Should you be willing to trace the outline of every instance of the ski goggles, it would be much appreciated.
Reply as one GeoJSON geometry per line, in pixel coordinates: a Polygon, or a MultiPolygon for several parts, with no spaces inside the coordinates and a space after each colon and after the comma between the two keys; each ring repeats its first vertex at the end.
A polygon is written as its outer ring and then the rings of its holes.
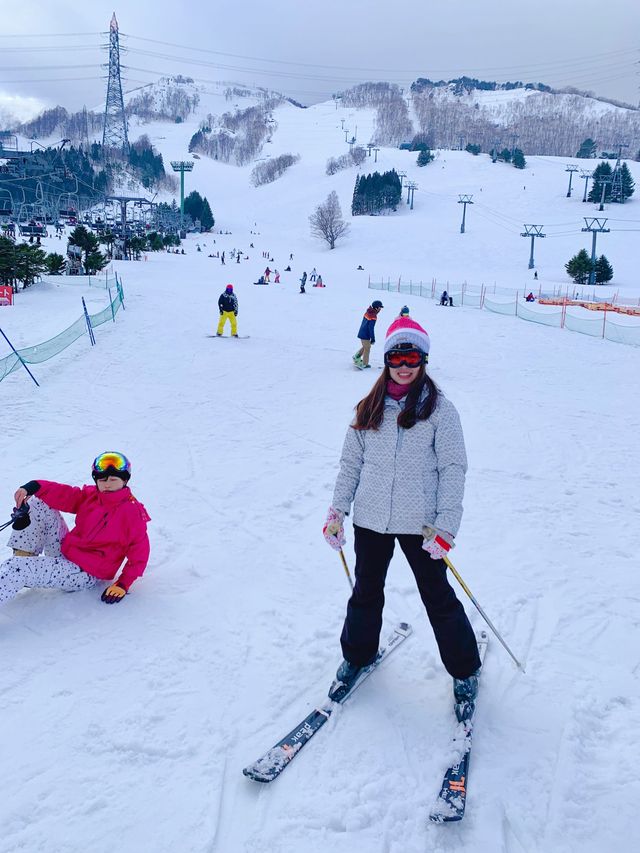
{"type": "Polygon", "coordinates": [[[404,366],[410,368],[416,368],[427,363],[428,359],[428,355],[415,347],[410,349],[392,349],[384,354],[384,361],[386,366],[393,368],[398,368],[404,366]]]}
{"type": "Polygon", "coordinates": [[[112,451],[100,454],[94,461],[92,470],[98,477],[103,476],[107,476],[109,471],[114,471],[117,473],[131,473],[131,465],[126,456],[118,452],[112,451]]]}

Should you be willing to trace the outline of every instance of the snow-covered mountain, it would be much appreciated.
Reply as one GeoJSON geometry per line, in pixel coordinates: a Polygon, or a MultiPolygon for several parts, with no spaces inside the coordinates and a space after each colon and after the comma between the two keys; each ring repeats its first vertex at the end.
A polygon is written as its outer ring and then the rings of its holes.
{"type": "MultiPolygon", "coordinates": [[[[527,154],[574,156],[583,140],[588,137],[594,139],[600,151],[612,151],[619,140],[627,143],[626,153],[634,157],[640,148],[640,111],[634,107],[609,101],[575,90],[556,91],[540,84],[495,84],[461,78],[447,83],[418,79],[406,93],[395,85],[382,82],[363,83],[341,93],[337,99],[345,105],[376,110],[376,126],[369,141],[387,145],[396,145],[421,133],[434,148],[459,148],[469,143],[478,144],[486,151],[495,145],[512,147],[516,143],[527,154]]],[[[132,127],[154,120],[187,121],[209,127],[239,111],[286,101],[304,112],[304,108],[281,93],[226,82],[203,84],[177,74],[129,91],[125,96],[126,108],[132,127]]],[[[82,126],[79,114],[70,115],[59,108],[18,128],[23,135],[40,139],[63,134],[79,140],[82,126]]],[[[89,113],[89,136],[98,140],[101,136],[101,108],[99,104],[89,113]]]]}

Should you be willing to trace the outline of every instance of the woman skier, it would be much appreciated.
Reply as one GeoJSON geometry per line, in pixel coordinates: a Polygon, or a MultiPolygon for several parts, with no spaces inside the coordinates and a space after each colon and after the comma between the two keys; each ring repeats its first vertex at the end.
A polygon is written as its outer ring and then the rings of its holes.
{"type": "Polygon", "coordinates": [[[330,546],[338,551],[345,544],[344,521],[352,507],[356,557],[354,591],[349,601],[341,639],[344,660],[338,670],[331,697],[338,698],[349,690],[361,668],[371,663],[377,655],[382,618],[385,579],[397,539],[413,573],[436,638],[442,662],[453,679],[456,702],[475,700],[480,662],[475,636],[463,607],[446,577],[447,569],[442,557],[448,553],[460,525],[467,460],[459,415],[425,370],[429,349],[429,334],[411,318],[397,318],[388,329],[384,347],[385,369],[369,393],[357,406],[355,419],[347,431],[332,503],[322,532],[330,546]]]}

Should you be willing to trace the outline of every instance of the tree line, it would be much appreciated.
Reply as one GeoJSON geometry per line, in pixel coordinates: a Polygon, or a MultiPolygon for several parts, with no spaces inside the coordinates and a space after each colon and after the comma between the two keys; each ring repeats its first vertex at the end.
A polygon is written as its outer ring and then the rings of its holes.
{"type": "Polygon", "coordinates": [[[373,215],[389,209],[395,211],[401,200],[401,182],[397,173],[395,169],[383,173],[375,172],[371,174],[356,177],[353,195],[351,212],[353,216],[364,215],[373,215]]]}

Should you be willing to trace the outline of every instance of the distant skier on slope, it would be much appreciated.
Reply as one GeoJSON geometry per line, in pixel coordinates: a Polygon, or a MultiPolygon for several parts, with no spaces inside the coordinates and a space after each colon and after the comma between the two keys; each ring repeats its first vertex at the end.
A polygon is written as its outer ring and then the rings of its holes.
{"type": "Polygon", "coordinates": [[[411,318],[397,318],[388,329],[384,346],[385,370],[366,397],[357,404],[355,419],[347,431],[332,502],[323,530],[325,540],[337,551],[345,544],[344,520],[353,506],[353,524],[356,554],[354,591],[349,601],[341,639],[344,660],[338,669],[332,699],[349,689],[361,669],[371,663],[378,653],[384,598],[384,585],[396,538],[410,565],[435,635],[443,664],[454,680],[455,701],[475,701],[480,663],[476,639],[464,609],[447,580],[444,561],[460,525],[467,461],[461,424],[456,408],[445,398],[426,371],[430,341],[427,332],[411,318]]]}
{"type": "Polygon", "coordinates": [[[218,300],[218,305],[220,316],[216,333],[217,336],[222,336],[227,320],[230,322],[232,336],[238,338],[237,327],[238,301],[232,284],[228,284],[218,300]]]}
{"type": "Polygon", "coordinates": [[[306,286],[307,278],[307,274],[305,270],[300,280],[300,293],[306,293],[305,286],[306,286]]]}
{"type": "Polygon", "coordinates": [[[375,299],[364,314],[357,336],[361,344],[361,348],[354,354],[353,359],[356,367],[363,369],[370,368],[369,362],[370,348],[375,342],[375,325],[379,311],[384,307],[381,301],[375,299]]]}
{"type": "Polygon", "coordinates": [[[109,585],[102,593],[102,601],[111,604],[121,602],[135,580],[145,572],[150,550],[146,524],[150,519],[144,507],[133,495],[128,486],[131,470],[130,462],[122,453],[106,451],[94,459],[91,475],[96,485],[80,488],[45,480],[30,481],[16,491],[13,529],[8,543],[15,554],[0,565],[0,604],[12,599],[22,588],[57,588],[68,592],[89,589],[101,581],[114,581],[125,557],[127,561],[117,580],[109,585]],[[73,513],[76,517],[76,525],[70,532],[60,512],[73,513]]]}

